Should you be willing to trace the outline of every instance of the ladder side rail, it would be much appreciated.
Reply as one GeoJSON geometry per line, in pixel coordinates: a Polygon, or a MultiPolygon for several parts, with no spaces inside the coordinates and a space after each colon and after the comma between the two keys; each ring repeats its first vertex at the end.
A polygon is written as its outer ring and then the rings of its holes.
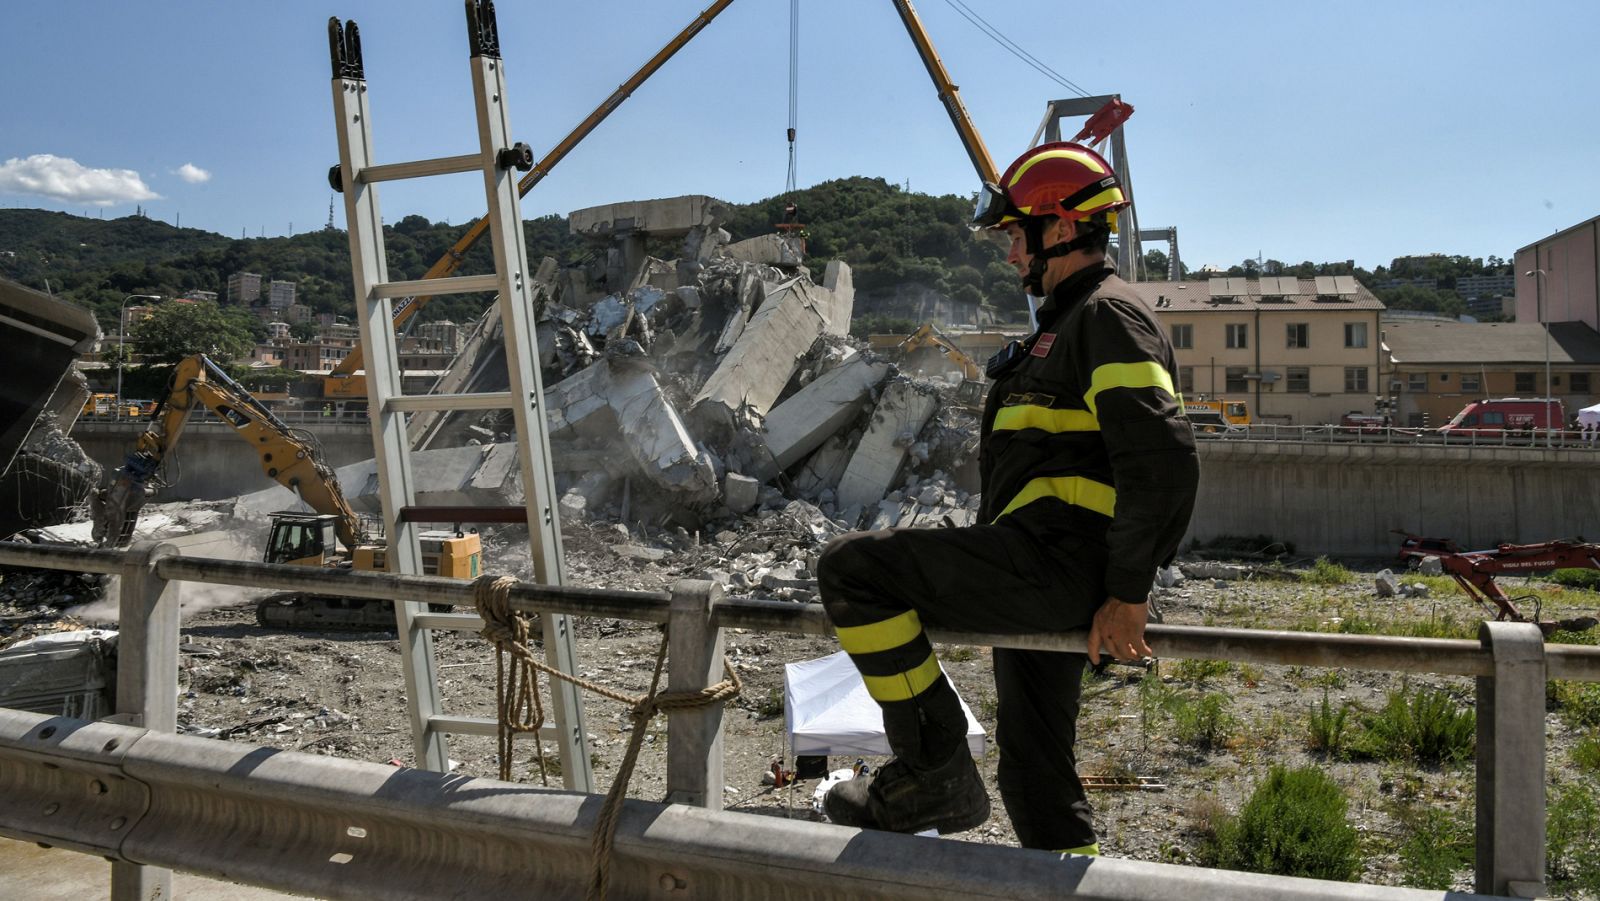
{"type": "MultiPolygon", "coordinates": [[[[415,497],[404,414],[386,407],[387,399],[401,394],[396,343],[392,325],[391,300],[375,296],[374,288],[388,281],[380,210],[376,185],[359,182],[353,175],[371,166],[373,153],[365,77],[334,77],[332,87],[351,254],[358,323],[368,355],[366,370],[370,419],[387,545],[386,567],[389,572],[419,575],[423,571],[416,524],[399,522],[398,511],[415,497]]],[[[416,762],[420,767],[444,773],[449,763],[444,734],[431,729],[428,720],[439,712],[441,701],[433,666],[432,632],[417,627],[412,618],[428,609],[416,601],[394,603],[416,762]]]]}
{"type": "MultiPolygon", "coordinates": [[[[565,583],[561,536],[555,508],[555,477],[544,410],[542,380],[537,364],[532,303],[532,274],[520,213],[520,192],[513,172],[496,164],[500,149],[512,146],[505,96],[504,61],[487,53],[472,57],[472,72],[493,248],[500,283],[499,304],[514,420],[521,450],[519,455],[535,581],[556,586],[565,583]]],[[[577,687],[563,680],[551,680],[553,715],[560,734],[559,749],[565,788],[592,793],[595,789],[585,727],[581,695],[577,687]]],[[[548,613],[543,617],[546,661],[564,673],[576,673],[576,652],[571,617],[548,613]]]]}

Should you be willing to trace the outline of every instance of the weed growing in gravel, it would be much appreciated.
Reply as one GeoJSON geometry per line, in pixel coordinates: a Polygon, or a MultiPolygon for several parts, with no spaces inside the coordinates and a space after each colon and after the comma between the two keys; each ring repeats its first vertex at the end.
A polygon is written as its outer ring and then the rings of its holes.
{"type": "Polygon", "coordinates": [[[1344,750],[1348,717],[1351,705],[1347,702],[1335,706],[1331,703],[1329,692],[1325,687],[1320,705],[1311,709],[1308,721],[1308,748],[1315,752],[1321,752],[1331,757],[1339,756],[1344,750]]]}
{"type": "Polygon", "coordinates": [[[1394,814],[1402,825],[1404,837],[1399,848],[1402,884],[1411,887],[1442,890],[1450,888],[1458,871],[1473,864],[1475,852],[1471,815],[1458,809],[1422,804],[1397,805],[1394,814]]]}
{"type": "Polygon", "coordinates": [[[1237,670],[1240,680],[1248,687],[1253,688],[1260,684],[1264,676],[1264,672],[1260,667],[1249,664],[1240,664],[1237,670]]]}
{"type": "Polygon", "coordinates": [[[1328,586],[1343,585],[1353,581],[1353,575],[1346,567],[1331,560],[1325,556],[1319,556],[1302,578],[1302,582],[1318,585],[1328,586]]]}
{"type": "Polygon", "coordinates": [[[1600,798],[1593,787],[1579,782],[1553,787],[1547,815],[1547,865],[1552,895],[1569,896],[1578,892],[1600,895],[1600,798]]]}
{"type": "Polygon", "coordinates": [[[1570,756],[1573,764],[1581,769],[1593,772],[1600,773],[1600,730],[1595,730],[1576,744],[1570,752],[1570,756]]]}
{"type": "Polygon", "coordinates": [[[940,647],[939,654],[941,658],[950,662],[967,662],[978,658],[980,653],[978,648],[965,645],[951,645],[940,647]]]}
{"type": "Polygon", "coordinates": [[[1179,661],[1173,666],[1172,674],[1175,679],[1185,682],[1203,683],[1209,679],[1220,678],[1228,674],[1234,665],[1225,660],[1184,659],[1179,661]]]}
{"type": "Polygon", "coordinates": [[[1573,644],[1595,646],[1600,645],[1600,628],[1592,628],[1581,631],[1573,631],[1559,630],[1551,634],[1547,639],[1547,643],[1564,644],[1573,644]]]}
{"type": "Polygon", "coordinates": [[[1446,611],[1442,613],[1431,612],[1427,618],[1399,617],[1384,619],[1373,619],[1357,614],[1348,615],[1317,630],[1346,634],[1363,634],[1386,635],[1421,638],[1476,638],[1478,625],[1458,618],[1454,612],[1446,611]]]}
{"type": "Polygon", "coordinates": [[[1182,743],[1193,745],[1203,750],[1209,750],[1223,746],[1232,735],[1237,727],[1237,721],[1229,711],[1230,701],[1226,695],[1219,693],[1206,693],[1195,699],[1176,694],[1168,706],[1174,725],[1174,737],[1182,743]]]}
{"type": "Polygon", "coordinates": [[[756,712],[761,718],[783,716],[785,708],[784,692],[779,688],[772,688],[762,697],[757,700],[756,712]]]}
{"type": "Polygon", "coordinates": [[[1552,682],[1549,694],[1553,695],[1559,716],[1571,729],[1582,729],[1600,726],[1600,683],[1591,683],[1564,681],[1552,682]]]}
{"type": "Polygon", "coordinates": [[[1593,591],[1600,591],[1600,570],[1570,568],[1556,570],[1545,577],[1550,581],[1566,587],[1582,589],[1593,591]]]}
{"type": "Polygon", "coordinates": [[[1276,766],[1250,796],[1237,817],[1225,819],[1216,826],[1215,838],[1202,849],[1209,863],[1225,868],[1273,874],[1348,881],[1360,873],[1357,833],[1346,819],[1348,801],[1343,791],[1329,776],[1312,767],[1291,770],[1276,766]]]}
{"type": "Polygon", "coordinates": [[[1435,764],[1456,762],[1467,758],[1473,753],[1475,737],[1475,715],[1473,711],[1460,709],[1447,693],[1430,689],[1413,690],[1408,684],[1391,691],[1383,708],[1378,712],[1364,717],[1364,729],[1358,742],[1352,744],[1351,751],[1390,760],[1413,760],[1420,763],[1435,764]]]}

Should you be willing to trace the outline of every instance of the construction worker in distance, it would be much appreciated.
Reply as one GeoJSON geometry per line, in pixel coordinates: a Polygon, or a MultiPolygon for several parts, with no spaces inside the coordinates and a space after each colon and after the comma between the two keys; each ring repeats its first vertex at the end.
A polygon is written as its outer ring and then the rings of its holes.
{"type": "MultiPolygon", "coordinates": [[[[984,185],[972,227],[1001,230],[1010,237],[1009,259],[1029,293],[1040,299],[1035,332],[998,353],[987,364],[991,386],[982,421],[980,463],[982,493],[978,524],[963,528],[881,530],[843,535],[828,544],[817,566],[821,599],[841,641],[880,707],[894,758],[871,778],[842,782],[825,797],[824,810],[836,824],[905,832],[955,832],[977,827],[990,816],[989,794],[965,743],[966,717],[924,631],[930,626],[980,633],[1047,633],[1088,627],[1087,661],[1136,660],[1152,654],[1144,639],[1148,596],[1158,568],[1171,562],[1188,525],[1199,480],[1192,430],[1181,416],[1174,351],[1154,315],[1106,261],[1106,245],[1127,200],[1110,165],[1087,147],[1060,142],[1033,147],[1009,166],[999,184],[984,185]]],[[[1023,847],[1087,854],[1099,853],[1092,813],[1075,768],[1074,745],[1085,654],[998,648],[993,649],[1001,798],[1023,847]]]]}

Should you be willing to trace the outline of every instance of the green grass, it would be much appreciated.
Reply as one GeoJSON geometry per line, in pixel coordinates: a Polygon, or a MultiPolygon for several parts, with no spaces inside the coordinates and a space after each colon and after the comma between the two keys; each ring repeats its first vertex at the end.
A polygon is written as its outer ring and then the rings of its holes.
{"type": "Polygon", "coordinates": [[[1280,875],[1351,881],[1361,872],[1358,835],[1347,819],[1348,801],[1343,791],[1330,777],[1313,767],[1292,770],[1274,765],[1265,781],[1259,784],[1236,817],[1224,818],[1216,826],[1214,838],[1201,849],[1205,862],[1224,868],[1280,875]]]}
{"type": "Polygon", "coordinates": [[[1173,666],[1171,674],[1175,679],[1183,682],[1200,683],[1226,676],[1233,668],[1233,664],[1226,660],[1182,659],[1173,666]]]}
{"type": "Polygon", "coordinates": [[[1181,743],[1191,745],[1202,750],[1210,750],[1223,747],[1238,727],[1237,719],[1229,712],[1230,702],[1227,696],[1220,693],[1206,693],[1195,698],[1177,694],[1168,706],[1174,728],[1174,737],[1181,743]]]}
{"type": "Polygon", "coordinates": [[[1572,764],[1582,770],[1600,774],[1600,730],[1595,730],[1585,737],[1579,740],[1570,753],[1572,764]]]}
{"type": "Polygon", "coordinates": [[[1471,758],[1475,742],[1475,715],[1473,711],[1461,709],[1447,693],[1430,689],[1413,690],[1408,684],[1390,693],[1382,710],[1363,716],[1363,731],[1350,745],[1352,753],[1394,761],[1406,760],[1435,765],[1462,761],[1471,758]]]}
{"type": "Polygon", "coordinates": [[[1600,570],[1581,568],[1557,569],[1544,578],[1564,587],[1582,589],[1592,591],[1600,591],[1600,570]]]}
{"type": "Polygon", "coordinates": [[[1306,618],[1293,627],[1294,631],[1328,632],[1342,634],[1383,635],[1419,638],[1477,638],[1478,621],[1472,608],[1463,605],[1460,609],[1433,610],[1424,618],[1400,615],[1376,619],[1359,613],[1341,611],[1342,615],[1325,620],[1306,618]]]}
{"type": "Polygon", "coordinates": [[[1312,707],[1308,719],[1308,732],[1307,745],[1310,750],[1323,753],[1329,756],[1338,756],[1343,753],[1347,738],[1348,716],[1352,704],[1344,703],[1335,706],[1331,703],[1329,692],[1325,687],[1320,705],[1312,707]]]}
{"type": "Polygon", "coordinates": [[[1600,683],[1590,683],[1566,681],[1557,681],[1550,684],[1558,715],[1571,729],[1586,729],[1600,726],[1600,683]]]}
{"type": "Polygon", "coordinates": [[[1600,799],[1592,782],[1557,785],[1551,789],[1547,818],[1547,866],[1552,896],[1568,897],[1579,892],[1600,896],[1600,799]]]}
{"type": "Polygon", "coordinates": [[[1475,853],[1472,813],[1447,807],[1443,808],[1429,804],[1399,805],[1394,812],[1401,824],[1403,837],[1399,850],[1402,884],[1415,888],[1447,890],[1454,884],[1456,873],[1473,865],[1475,853]]]}
{"type": "Polygon", "coordinates": [[[1302,575],[1302,581],[1310,584],[1326,586],[1334,586],[1347,584],[1354,580],[1354,576],[1346,567],[1331,560],[1325,556],[1319,556],[1308,570],[1302,575]]]}

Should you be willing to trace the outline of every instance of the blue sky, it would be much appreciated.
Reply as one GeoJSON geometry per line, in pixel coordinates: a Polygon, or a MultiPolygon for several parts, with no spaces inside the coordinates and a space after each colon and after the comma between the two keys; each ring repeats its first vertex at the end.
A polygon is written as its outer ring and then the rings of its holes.
{"type": "MultiPolygon", "coordinates": [[[[1186,263],[1227,265],[1258,254],[1290,262],[1352,259],[1369,268],[1402,254],[1436,252],[1508,256],[1519,246],[1600,213],[1600,123],[1594,41],[1600,34],[1600,5],[1592,2],[1247,2],[1103,4],[1101,14],[1057,0],[965,0],[966,5],[1067,78],[1094,94],[1118,92],[1138,109],[1126,131],[1142,225],[1178,227],[1186,263]]],[[[0,205],[121,216],[142,204],[152,216],[233,236],[305,231],[325,224],[330,199],[324,172],[336,160],[326,39],[326,17],[356,18],[362,29],[376,146],[382,162],[470,152],[476,148],[461,3],[456,0],[57,2],[7,2],[0,43],[0,205]]],[[[523,200],[526,217],[615,201],[700,192],[743,203],[782,192],[786,168],[789,0],[737,0],[523,200]]],[[[847,175],[879,176],[930,193],[970,193],[977,181],[889,0],[801,0],[799,179],[803,185],[847,175]]],[[[499,14],[514,132],[541,156],[711,0],[586,0],[580,4],[501,0],[499,14]]],[[[919,0],[917,8],[999,165],[1026,147],[1049,99],[1073,95],[1004,51],[943,0],[919,0]]],[[[383,186],[382,205],[388,222],[410,213],[461,223],[482,213],[481,180],[459,177],[383,186]]]]}

